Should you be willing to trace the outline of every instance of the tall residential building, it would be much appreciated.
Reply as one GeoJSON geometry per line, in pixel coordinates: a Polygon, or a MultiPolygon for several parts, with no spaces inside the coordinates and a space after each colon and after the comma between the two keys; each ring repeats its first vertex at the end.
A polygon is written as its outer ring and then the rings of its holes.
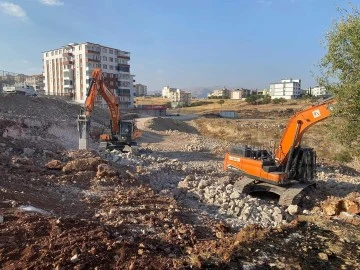
{"type": "Polygon", "coordinates": [[[165,98],[170,98],[170,95],[171,93],[176,91],[178,89],[176,88],[171,88],[168,86],[167,86],[163,88],[162,91],[162,97],[165,98]]]}
{"type": "Polygon", "coordinates": [[[174,108],[188,106],[191,104],[191,94],[192,93],[183,91],[183,90],[178,89],[175,91],[171,91],[170,94],[169,98],[170,98],[172,108],[174,108]]]}
{"type": "Polygon", "coordinates": [[[139,84],[135,84],[135,90],[136,96],[146,96],[147,94],[147,86],[145,85],[139,84]]]}
{"type": "MultiPolygon", "coordinates": [[[[107,85],[112,92],[119,97],[119,106],[121,110],[134,107],[134,100],[133,77],[130,73],[130,53],[119,49],[112,48],[94,43],[87,42],[83,43],[72,43],[64,46],[58,49],[43,52],[44,84],[45,95],[70,96],[77,102],[84,102],[94,68],[101,68],[107,85]]],[[[99,94],[96,101],[98,106],[107,107],[105,102],[99,94]]]]}
{"type": "Polygon", "coordinates": [[[301,86],[301,80],[299,79],[294,80],[292,79],[284,79],[286,80],[281,80],[281,82],[280,83],[276,83],[270,84],[270,95],[272,99],[279,98],[290,99],[294,99],[299,98],[302,93],[301,86]]]}

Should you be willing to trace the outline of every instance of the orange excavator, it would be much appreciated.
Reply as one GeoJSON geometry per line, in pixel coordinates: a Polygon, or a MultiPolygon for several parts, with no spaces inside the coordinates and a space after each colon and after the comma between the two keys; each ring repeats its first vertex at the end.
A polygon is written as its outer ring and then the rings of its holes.
{"type": "Polygon", "coordinates": [[[131,147],[136,145],[135,139],[139,137],[142,133],[136,127],[135,120],[120,120],[119,102],[118,97],[113,92],[109,90],[105,83],[101,68],[95,68],[92,74],[92,78],[89,89],[88,89],[84,107],[82,107],[78,118],[78,129],[80,134],[79,141],[79,149],[87,149],[87,141],[90,128],[90,120],[93,112],[96,99],[98,94],[100,94],[107,104],[110,114],[111,119],[110,122],[110,129],[109,133],[100,135],[100,143],[99,150],[104,150],[108,149],[111,150],[116,149],[125,152],[131,151],[131,147]]]}
{"type": "Polygon", "coordinates": [[[279,200],[279,204],[284,205],[297,204],[301,198],[302,191],[307,187],[315,185],[314,179],[316,170],[316,152],[311,148],[307,148],[301,147],[301,141],[304,134],[311,126],[329,117],[336,102],[335,98],[330,98],[323,101],[305,108],[296,113],[288,122],[274,155],[268,150],[245,146],[241,146],[233,147],[230,152],[225,155],[224,162],[224,170],[231,171],[243,176],[238,184],[239,188],[243,193],[266,192],[274,193],[280,196],[279,200]]]}

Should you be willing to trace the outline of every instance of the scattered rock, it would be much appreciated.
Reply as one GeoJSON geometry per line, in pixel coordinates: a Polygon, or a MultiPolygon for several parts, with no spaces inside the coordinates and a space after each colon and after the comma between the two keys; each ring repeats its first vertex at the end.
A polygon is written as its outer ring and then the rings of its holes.
{"type": "Polygon", "coordinates": [[[299,213],[300,209],[298,205],[290,205],[289,207],[288,205],[287,211],[290,215],[294,215],[299,213]]]}
{"type": "Polygon", "coordinates": [[[99,164],[97,170],[96,176],[99,178],[108,177],[113,177],[118,175],[118,172],[112,168],[107,164],[99,164]]]}
{"type": "Polygon", "coordinates": [[[72,263],[75,263],[79,261],[78,254],[76,254],[72,256],[70,260],[72,263]]]}
{"type": "Polygon", "coordinates": [[[90,157],[88,158],[81,158],[68,162],[62,169],[63,172],[68,173],[80,171],[97,171],[99,163],[100,164],[104,163],[106,162],[99,157],[90,157]]]}
{"type": "Polygon", "coordinates": [[[51,169],[60,170],[62,169],[64,165],[61,161],[57,160],[53,160],[49,162],[45,165],[47,167],[45,168],[51,169]]]}
{"type": "Polygon", "coordinates": [[[318,257],[322,260],[324,261],[328,261],[328,255],[325,253],[318,253],[318,257]]]}
{"type": "Polygon", "coordinates": [[[0,217],[0,224],[4,222],[4,218],[1,214],[0,217]]]}

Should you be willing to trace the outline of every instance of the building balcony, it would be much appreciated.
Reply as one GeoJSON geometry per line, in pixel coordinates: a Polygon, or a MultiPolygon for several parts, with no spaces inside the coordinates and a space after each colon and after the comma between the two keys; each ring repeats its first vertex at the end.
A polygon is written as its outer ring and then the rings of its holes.
{"type": "Polygon", "coordinates": [[[93,59],[89,58],[87,58],[87,62],[91,62],[100,63],[100,60],[93,59]]]}
{"type": "Polygon", "coordinates": [[[63,62],[63,65],[72,65],[74,62],[75,61],[67,60],[63,62]]]}
{"type": "Polygon", "coordinates": [[[73,55],[73,53],[69,52],[65,52],[62,54],[64,55],[62,56],[67,58],[68,57],[72,57],[73,55]]]}
{"type": "Polygon", "coordinates": [[[126,60],[130,60],[130,56],[124,55],[118,55],[117,58],[126,59],[126,60]]]}
{"type": "Polygon", "coordinates": [[[89,54],[100,54],[100,51],[90,50],[88,49],[86,52],[89,54]]]}

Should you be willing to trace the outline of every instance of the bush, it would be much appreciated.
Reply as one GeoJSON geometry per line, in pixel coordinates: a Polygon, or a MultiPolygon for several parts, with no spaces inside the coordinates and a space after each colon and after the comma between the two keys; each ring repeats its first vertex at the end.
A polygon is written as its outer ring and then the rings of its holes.
{"type": "Polygon", "coordinates": [[[352,161],[353,159],[349,151],[344,150],[340,152],[335,154],[335,155],[334,159],[340,162],[347,163],[352,161]]]}
{"type": "Polygon", "coordinates": [[[275,104],[281,104],[279,103],[283,104],[287,101],[286,100],[285,98],[274,98],[276,99],[272,99],[272,103],[275,104]]]}

